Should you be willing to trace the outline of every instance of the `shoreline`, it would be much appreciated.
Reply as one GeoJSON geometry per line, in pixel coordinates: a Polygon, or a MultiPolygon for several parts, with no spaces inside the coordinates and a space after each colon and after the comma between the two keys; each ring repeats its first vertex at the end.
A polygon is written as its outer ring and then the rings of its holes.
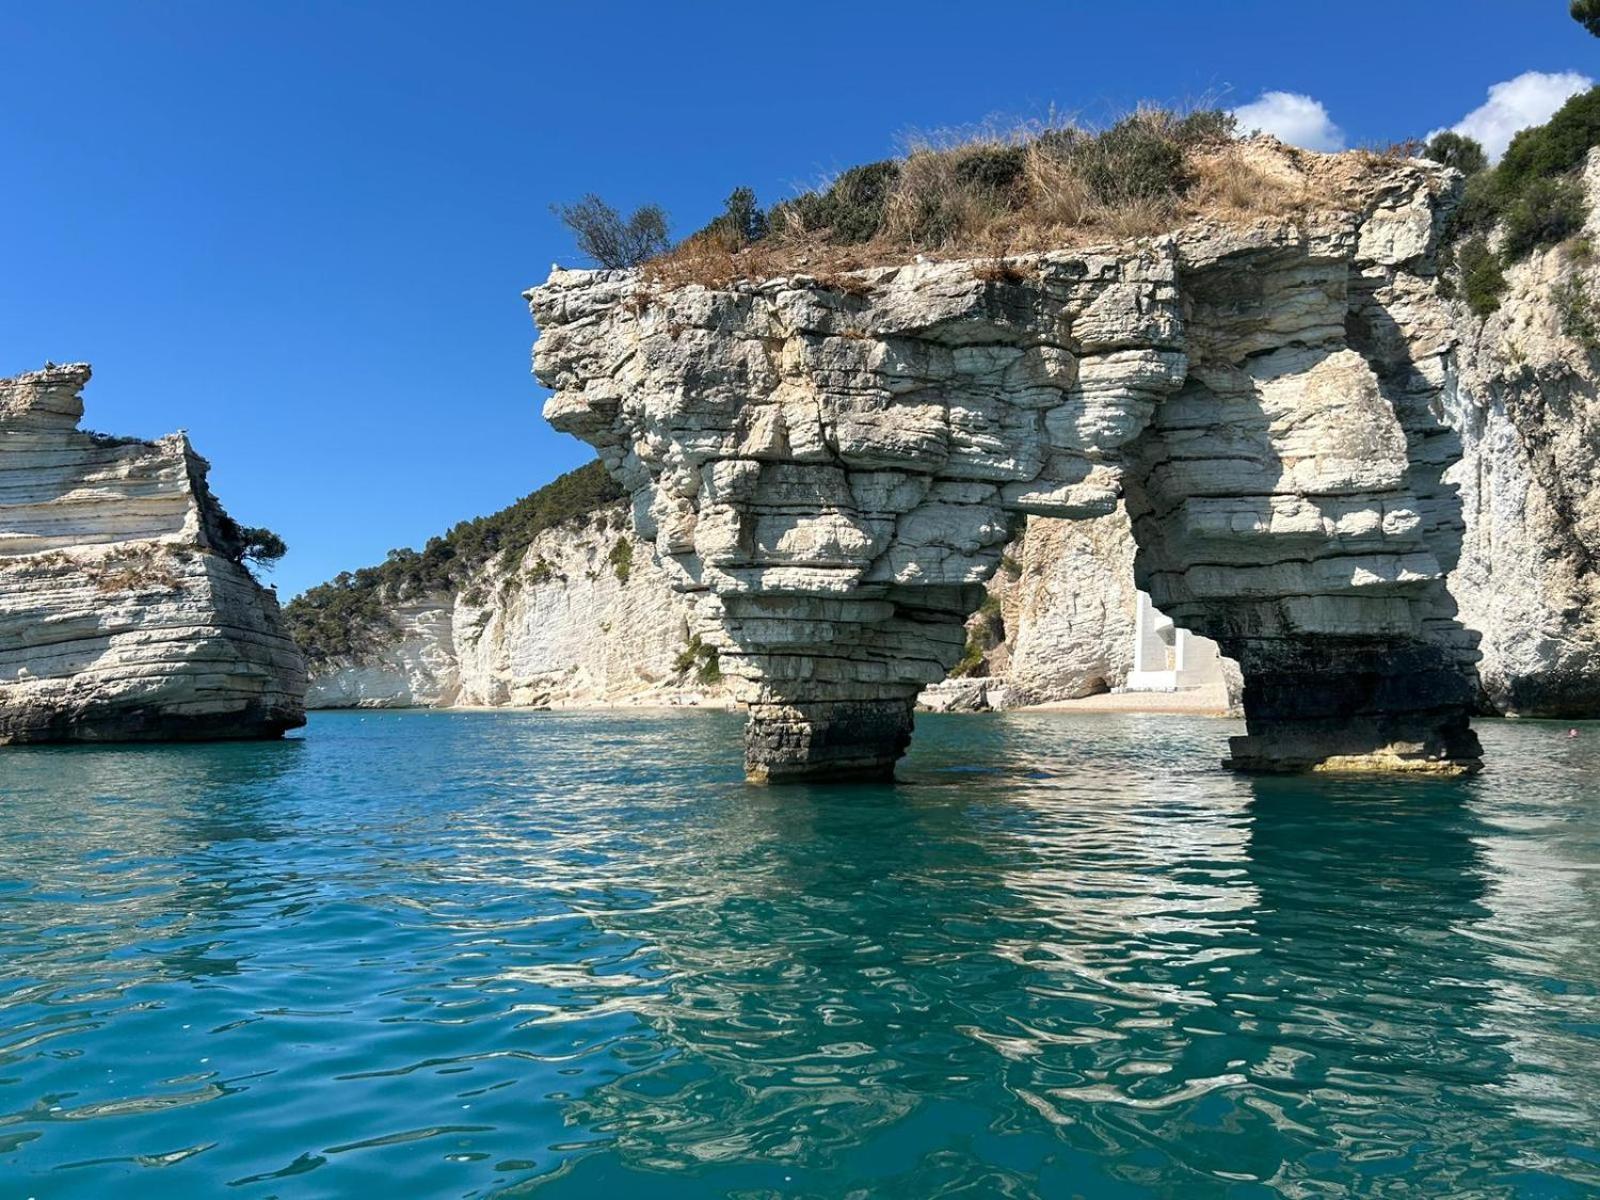
{"type": "MultiPolygon", "coordinates": [[[[918,716],[937,715],[978,716],[1000,713],[1122,713],[1236,718],[1240,715],[1208,691],[1195,694],[1175,692],[1100,693],[1084,697],[1003,708],[939,713],[918,709],[918,716]]],[[[740,707],[732,701],[697,703],[645,703],[598,701],[549,705],[358,705],[309,708],[307,712],[379,713],[394,712],[481,713],[510,712],[624,712],[659,713],[689,711],[738,712],[740,707]]]]}

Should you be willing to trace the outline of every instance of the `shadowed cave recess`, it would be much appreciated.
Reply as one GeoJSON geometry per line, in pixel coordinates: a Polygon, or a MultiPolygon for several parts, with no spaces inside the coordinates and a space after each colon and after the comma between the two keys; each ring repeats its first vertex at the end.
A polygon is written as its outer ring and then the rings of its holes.
{"type": "Polygon", "coordinates": [[[1460,441],[1444,421],[1458,338],[1433,276],[1439,225],[1454,196],[1452,176],[1425,163],[1374,161],[1341,181],[1328,211],[1240,224],[1201,222],[1162,238],[1006,259],[908,264],[853,272],[845,281],[796,275],[726,286],[661,288],[639,271],[558,271],[527,295],[539,330],[534,370],[554,392],[544,410],[552,424],[589,442],[632,497],[633,521],[679,589],[694,597],[694,622],[747,710],[745,769],[751,780],[888,777],[910,742],[915,695],[950,670],[1016,521],[1025,514],[1083,520],[1127,504],[1137,544],[1136,580],[1165,614],[1219,644],[1242,667],[1247,735],[1233,738],[1226,765],[1250,771],[1354,770],[1462,774],[1482,765],[1470,723],[1476,639],[1459,622],[1443,581],[1459,555],[1464,522],[1443,471],[1460,456],[1460,441]]]}

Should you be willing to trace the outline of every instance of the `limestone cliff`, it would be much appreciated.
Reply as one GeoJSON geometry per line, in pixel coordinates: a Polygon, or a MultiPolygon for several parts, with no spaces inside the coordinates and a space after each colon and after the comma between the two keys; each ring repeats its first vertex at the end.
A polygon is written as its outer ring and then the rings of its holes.
{"type": "MultiPolygon", "coordinates": [[[[1000,709],[1077,699],[1110,691],[1185,690],[1184,706],[1217,714],[1239,709],[1237,670],[1221,663],[1213,673],[1205,661],[1197,661],[1183,679],[1147,680],[1136,675],[1135,648],[1139,600],[1134,578],[1135,543],[1127,514],[1120,508],[1110,515],[1076,521],[1033,516],[1002,556],[1001,567],[989,581],[986,600],[967,622],[967,649],[952,678],[923,691],[917,706],[936,711],[1000,709]]],[[[1216,653],[1211,643],[1185,634],[1191,657],[1201,660],[1216,653]]],[[[1169,703],[1152,697],[1157,707],[1169,703]]]]}
{"type": "Polygon", "coordinates": [[[322,656],[312,644],[309,707],[410,707],[642,705],[720,703],[724,694],[713,652],[690,640],[687,600],[669,586],[649,547],[636,541],[622,507],[614,505],[539,533],[508,568],[497,559],[486,561],[453,587],[400,597],[389,587],[379,597],[382,628],[371,630],[359,652],[322,656]]]}
{"type": "Polygon", "coordinates": [[[1465,530],[1460,564],[1449,580],[1464,625],[1482,635],[1479,675],[1487,708],[1526,715],[1600,716],[1600,332],[1600,268],[1591,248],[1600,236],[1600,150],[1591,150],[1583,180],[1590,211],[1584,239],[1538,253],[1507,271],[1508,289],[1498,311],[1480,322],[1460,302],[1454,307],[1460,345],[1456,375],[1446,393],[1448,419],[1461,438],[1461,459],[1444,477],[1459,493],[1465,530]]]}
{"type": "Polygon", "coordinates": [[[1136,577],[1167,614],[1219,643],[1243,668],[1248,735],[1233,742],[1233,764],[1256,769],[1475,770],[1480,749],[1467,723],[1475,652],[1443,581],[1460,554],[1461,507],[1439,475],[1460,453],[1442,416],[1454,349],[1450,312],[1433,285],[1433,249],[1452,192],[1448,175],[1424,164],[1280,152],[1274,170],[1301,173],[1326,208],[1243,223],[1198,222],[1171,235],[995,262],[914,263],[857,271],[844,283],[801,275],[659,291],[634,272],[557,271],[529,296],[537,324],[536,371],[554,393],[546,417],[592,444],[632,496],[635,527],[655,548],[749,709],[746,764],[752,779],[888,773],[909,740],[914,695],[950,670],[1019,512],[1077,520],[1108,516],[1125,499],[1137,542],[1136,577]]]}
{"type": "Polygon", "coordinates": [[[78,430],[89,367],[83,364],[48,368],[0,381],[0,743],[272,737],[303,723],[304,668],[298,650],[285,633],[276,599],[239,563],[239,533],[206,487],[207,464],[180,433],[155,442],[107,437],[78,430]]]}

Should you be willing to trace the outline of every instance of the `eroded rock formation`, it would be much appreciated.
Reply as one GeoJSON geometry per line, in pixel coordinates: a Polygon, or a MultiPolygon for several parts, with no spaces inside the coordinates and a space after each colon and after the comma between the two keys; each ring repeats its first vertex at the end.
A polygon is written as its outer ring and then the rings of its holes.
{"type": "Polygon", "coordinates": [[[1507,272],[1508,289],[1498,311],[1482,322],[1456,305],[1461,340],[1456,378],[1445,393],[1448,419],[1462,441],[1460,461],[1447,470],[1445,480],[1458,489],[1466,528],[1461,560],[1448,583],[1464,624],[1482,635],[1478,672],[1487,708],[1531,716],[1600,717],[1600,344],[1600,265],[1590,248],[1600,239],[1600,150],[1591,150],[1583,181],[1590,211],[1583,240],[1536,253],[1507,272]]]}
{"type": "Polygon", "coordinates": [[[283,629],[277,602],[238,561],[238,532],[206,488],[207,464],[180,433],[151,443],[78,431],[87,364],[48,368],[0,381],[0,743],[270,737],[303,723],[304,671],[300,654],[283,629]]]}
{"type": "Polygon", "coordinates": [[[723,694],[719,670],[708,646],[698,653],[690,643],[689,600],[670,586],[649,548],[635,540],[625,510],[616,506],[541,532],[508,571],[494,559],[477,570],[461,588],[402,599],[384,596],[387,629],[369,631],[362,653],[312,659],[308,707],[453,707],[716,704],[723,694]],[[620,540],[632,548],[622,569],[614,552],[620,540]]]}
{"type": "Polygon", "coordinates": [[[921,263],[856,272],[843,288],[803,276],[656,292],[634,272],[557,271],[528,297],[541,333],[534,358],[552,424],[590,442],[633,497],[635,528],[653,544],[749,709],[745,762],[751,779],[887,775],[909,741],[913,698],[959,658],[964,630],[1020,513],[1079,519],[1106,517],[1125,497],[1139,548],[1135,575],[1165,613],[1218,643],[1243,666],[1248,735],[1234,740],[1232,764],[1249,769],[1475,770],[1480,750],[1468,724],[1474,651],[1442,582],[1460,552],[1461,512],[1441,473],[1460,453],[1441,417],[1453,342],[1449,310],[1433,288],[1431,253],[1450,181],[1424,165],[1293,155],[1294,169],[1323,173],[1317,193],[1339,199],[1330,211],[1242,226],[1207,224],[1121,246],[992,262],[921,263]]]}

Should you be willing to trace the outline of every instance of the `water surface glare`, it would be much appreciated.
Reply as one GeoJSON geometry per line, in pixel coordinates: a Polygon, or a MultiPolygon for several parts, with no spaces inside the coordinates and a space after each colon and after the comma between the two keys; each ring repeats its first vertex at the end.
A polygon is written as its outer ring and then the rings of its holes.
{"type": "Polygon", "coordinates": [[[757,789],[740,781],[737,718],[729,714],[316,713],[304,738],[273,744],[0,751],[0,1197],[402,1197],[1577,1196],[1600,1194],[1600,726],[1480,722],[1491,770],[1473,781],[1248,780],[1216,768],[1228,722],[1132,716],[923,717],[900,786],[757,789]]]}

